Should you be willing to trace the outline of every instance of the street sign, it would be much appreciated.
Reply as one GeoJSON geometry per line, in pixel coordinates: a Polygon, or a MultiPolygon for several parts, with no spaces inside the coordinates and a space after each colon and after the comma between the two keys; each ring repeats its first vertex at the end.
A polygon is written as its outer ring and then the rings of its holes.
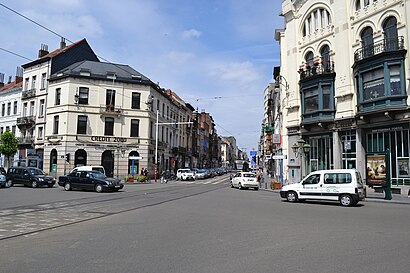
{"type": "Polygon", "coordinates": [[[142,160],[143,158],[144,157],[136,156],[129,156],[129,160],[142,160]]]}
{"type": "Polygon", "coordinates": [[[273,155],[272,154],[271,159],[277,159],[275,160],[281,159],[285,159],[288,157],[285,155],[273,155]]]}

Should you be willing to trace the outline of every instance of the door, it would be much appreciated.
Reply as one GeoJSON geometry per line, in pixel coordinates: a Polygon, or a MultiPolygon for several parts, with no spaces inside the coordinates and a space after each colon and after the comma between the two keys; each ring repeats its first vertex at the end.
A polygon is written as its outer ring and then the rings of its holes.
{"type": "Polygon", "coordinates": [[[320,199],[322,198],[321,193],[322,182],[321,181],[321,174],[310,174],[302,183],[302,187],[300,190],[299,194],[301,199],[320,199]]]}
{"type": "Polygon", "coordinates": [[[72,188],[78,188],[80,187],[80,183],[79,179],[80,173],[79,171],[75,171],[68,175],[70,183],[71,183],[72,188]]]}
{"type": "Polygon", "coordinates": [[[241,173],[237,173],[237,175],[236,173],[232,180],[232,183],[234,187],[238,187],[241,177],[241,173]]]}
{"type": "Polygon", "coordinates": [[[89,172],[85,171],[81,171],[80,173],[79,180],[79,184],[81,188],[88,190],[93,190],[94,188],[93,180],[89,172]]]}
{"type": "Polygon", "coordinates": [[[111,150],[107,150],[103,152],[101,160],[101,165],[104,167],[106,176],[109,177],[113,177],[114,173],[114,156],[111,150]]]}
{"type": "Polygon", "coordinates": [[[347,173],[325,173],[324,175],[324,179],[322,189],[322,195],[324,199],[337,201],[341,193],[354,193],[352,177],[351,173],[345,172],[347,173]]]}

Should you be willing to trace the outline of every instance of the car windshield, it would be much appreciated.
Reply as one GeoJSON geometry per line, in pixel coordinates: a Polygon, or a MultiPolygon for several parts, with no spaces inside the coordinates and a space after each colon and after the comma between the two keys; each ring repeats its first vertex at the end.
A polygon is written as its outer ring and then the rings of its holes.
{"type": "Polygon", "coordinates": [[[90,172],[91,176],[98,179],[105,179],[106,177],[104,174],[98,171],[92,171],[94,172],[90,172]]]}
{"type": "Polygon", "coordinates": [[[42,170],[38,169],[29,169],[29,172],[33,175],[43,175],[45,174],[42,170]]]}
{"type": "Polygon", "coordinates": [[[252,173],[245,173],[244,172],[243,177],[247,177],[254,178],[256,177],[256,175],[252,173]]]}

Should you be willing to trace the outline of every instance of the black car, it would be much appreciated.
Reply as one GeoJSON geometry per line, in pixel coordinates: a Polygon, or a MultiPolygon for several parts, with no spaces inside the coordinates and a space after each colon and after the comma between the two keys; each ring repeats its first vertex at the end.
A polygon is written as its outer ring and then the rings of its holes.
{"type": "Polygon", "coordinates": [[[117,191],[123,188],[124,184],[120,180],[109,178],[102,173],[98,171],[75,171],[65,176],[60,176],[59,179],[58,184],[63,187],[67,191],[74,189],[78,189],[93,190],[97,192],[108,191],[117,191]]]}
{"type": "Polygon", "coordinates": [[[0,167],[0,187],[6,187],[7,185],[6,180],[7,182],[6,177],[6,172],[4,168],[2,167],[0,167]]]}
{"type": "Polygon", "coordinates": [[[7,181],[7,186],[11,187],[14,184],[22,184],[26,186],[30,186],[34,188],[41,186],[48,186],[49,188],[53,187],[56,181],[52,176],[48,176],[41,170],[37,168],[31,167],[9,167],[6,177],[7,181]]]}

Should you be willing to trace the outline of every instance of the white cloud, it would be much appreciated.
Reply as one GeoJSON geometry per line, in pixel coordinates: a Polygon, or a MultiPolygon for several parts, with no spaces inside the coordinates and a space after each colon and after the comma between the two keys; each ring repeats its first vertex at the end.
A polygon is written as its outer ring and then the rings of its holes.
{"type": "Polygon", "coordinates": [[[249,61],[242,62],[232,62],[226,63],[222,62],[214,64],[210,67],[209,66],[208,74],[222,81],[233,82],[243,85],[247,85],[259,80],[260,78],[257,68],[249,61]]]}
{"type": "Polygon", "coordinates": [[[194,58],[196,56],[192,53],[186,52],[178,52],[174,51],[169,53],[168,54],[167,56],[170,61],[175,64],[183,64],[194,58]]]}
{"type": "Polygon", "coordinates": [[[185,39],[196,38],[201,38],[199,37],[203,34],[201,32],[195,29],[189,29],[191,30],[186,30],[182,32],[181,36],[185,39]]]}

